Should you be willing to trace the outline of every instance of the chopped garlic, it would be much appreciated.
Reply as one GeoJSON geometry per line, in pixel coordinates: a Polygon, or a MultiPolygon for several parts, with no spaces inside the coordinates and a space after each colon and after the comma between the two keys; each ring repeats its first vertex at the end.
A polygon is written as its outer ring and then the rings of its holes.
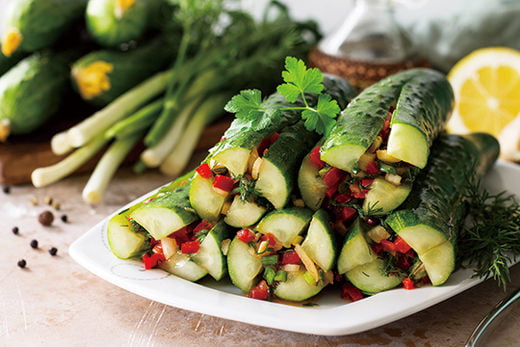
{"type": "Polygon", "coordinates": [[[257,158],[254,163],[252,168],[251,175],[253,180],[257,180],[259,176],[259,172],[263,161],[262,158],[257,158]]]}
{"type": "Polygon", "coordinates": [[[400,185],[401,183],[402,177],[398,175],[394,174],[387,173],[385,176],[385,180],[395,185],[400,185]]]}
{"type": "Polygon", "coordinates": [[[300,265],[298,264],[287,264],[282,266],[282,270],[283,270],[287,272],[298,272],[300,269],[300,265]]]}
{"type": "Polygon", "coordinates": [[[306,269],[313,278],[314,278],[315,282],[318,282],[319,278],[319,274],[315,264],[300,245],[295,245],[294,249],[300,258],[306,269]]]}
{"type": "Polygon", "coordinates": [[[221,249],[224,256],[227,256],[229,250],[230,242],[231,244],[231,239],[224,239],[221,243],[221,249]]]}
{"type": "Polygon", "coordinates": [[[161,244],[164,256],[165,256],[166,260],[168,260],[177,253],[178,249],[178,245],[175,239],[167,237],[161,240],[161,244]]]}
{"type": "Polygon", "coordinates": [[[390,235],[384,227],[380,225],[374,227],[367,232],[367,236],[372,240],[377,243],[379,243],[383,240],[387,239],[391,236],[390,235]]]}
{"type": "Polygon", "coordinates": [[[265,252],[269,244],[269,241],[265,240],[259,243],[257,251],[257,254],[261,254],[265,252]]]}

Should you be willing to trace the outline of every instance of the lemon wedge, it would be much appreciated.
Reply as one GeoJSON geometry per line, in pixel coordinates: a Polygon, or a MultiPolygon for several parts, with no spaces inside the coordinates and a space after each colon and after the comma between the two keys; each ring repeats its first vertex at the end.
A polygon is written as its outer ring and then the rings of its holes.
{"type": "Polygon", "coordinates": [[[490,133],[498,138],[502,147],[502,156],[507,159],[520,160],[520,51],[503,47],[491,47],[476,50],[458,62],[448,74],[448,78],[454,90],[456,103],[453,114],[448,124],[448,131],[455,133],[484,132],[490,133]]]}

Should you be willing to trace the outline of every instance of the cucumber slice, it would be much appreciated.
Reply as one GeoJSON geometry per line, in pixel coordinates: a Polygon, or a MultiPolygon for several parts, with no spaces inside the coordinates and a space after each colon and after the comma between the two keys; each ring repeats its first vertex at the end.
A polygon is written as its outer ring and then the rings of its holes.
{"type": "Polygon", "coordinates": [[[366,264],[356,267],[345,274],[346,278],[355,286],[367,294],[373,294],[396,287],[401,283],[404,278],[404,275],[385,275],[382,269],[384,266],[384,262],[379,257],[374,260],[366,264]]]}
{"type": "Polygon", "coordinates": [[[249,252],[250,247],[248,244],[241,241],[235,237],[232,241],[230,245],[227,257],[228,272],[232,283],[243,291],[248,293],[255,283],[255,278],[259,275],[263,268],[262,263],[260,258],[253,255],[249,252]]]}
{"type": "Polygon", "coordinates": [[[364,234],[365,233],[362,227],[359,217],[353,224],[347,234],[347,236],[340,253],[338,260],[338,272],[341,274],[348,272],[359,266],[372,262],[377,258],[371,249],[364,234]]]}
{"type": "Polygon", "coordinates": [[[189,255],[178,252],[167,261],[164,262],[159,265],[160,268],[170,273],[187,280],[193,282],[198,280],[204,277],[208,272],[202,267],[198,265],[190,259],[189,255]]]}
{"type": "Polygon", "coordinates": [[[113,254],[117,257],[123,259],[127,259],[138,255],[143,249],[146,243],[146,238],[144,234],[136,233],[130,229],[128,219],[123,215],[118,214],[112,217],[108,224],[107,230],[108,244],[113,254]]]}
{"type": "Polygon", "coordinates": [[[455,268],[455,250],[450,241],[445,241],[445,242],[419,255],[419,259],[423,262],[427,273],[430,280],[434,286],[444,283],[455,268]]]}
{"type": "Polygon", "coordinates": [[[293,301],[300,301],[308,299],[313,296],[319,293],[325,286],[322,281],[311,285],[305,280],[304,275],[305,271],[301,271],[296,272],[292,272],[288,273],[287,281],[283,282],[279,282],[274,291],[274,294],[278,297],[282,299],[293,301]]]}
{"type": "Polygon", "coordinates": [[[298,175],[298,186],[303,199],[307,207],[315,211],[319,209],[325,197],[325,194],[328,188],[323,179],[319,174],[319,170],[310,160],[310,153],[303,160],[298,175]]]}
{"type": "Polygon", "coordinates": [[[211,222],[215,222],[219,219],[220,213],[226,197],[217,194],[213,188],[213,184],[210,179],[204,178],[197,174],[195,174],[193,180],[192,178],[191,187],[189,193],[189,201],[201,219],[211,222]]]}
{"type": "Polygon", "coordinates": [[[213,156],[212,157],[216,162],[226,167],[229,171],[233,177],[238,177],[243,175],[246,171],[251,149],[255,146],[251,146],[251,148],[246,148],[238,147],[230,148],[220,151],[213,156]]]}
{"type": "Polygon", "coordinates": [[[318,210],[312,217],[305,239],[301,246],[303,249],[309,256],[323,271],[327,272],[334,266],[336,258],[336,244],[334,235],[330,225],[327,213],[323,210],[318,210]]]}
{"type": "Polygon", "coordinates": [[[387,151],[389,155],[420,168],[425,168],[428,158],[430,144],[428,142],[423,132],[414,127],[406,124],[394,124],[392,127],[388,140],[387,151]]]}
{"type": "Polygon", "coordinates": [[[172,233],[197,220],[198,218],[191,207],[188,196],[190,185],[189,183],[171,192],[168,192],[161,196],[149,202],[142,205],[131,213],[131,217],[144,228],[145,228],[154,239],[159,240],[166,237],[172,233]]]}
{"type": "Polygon", "coordinates": [[[264,158],[260,167],[258,179],[255,184],[255,189],[260,195],[268,200],[277,209],[284,207],[287,202],[292,186],[286,178],[283,172],[274,164],[267,159],[264,158]]]}
{"type": "Polygon", "coordinates": [[[389,182],[382,178],[376,178],[371,185],[369,190],[363,203],[363,212],[368,213],[370,209],[371,211],[381,209],[380,211],[370,214],[375,215],[382,215],[387,214],[402,204],[406,199],[410,193],[411,189],[411,184],[402,184],[397,186],[389,182]]]}
{"type": "Polygon", "coordinates": [[[271,233],[281,242],[284,247],[289,248],[294,238],[303,232],[309,223],[312,217],[312,213],[309,209],[296,207],[294,208],[290,208],[272,211],[262,219],[255,229],[263,234],[271,233]]]}
{"type": "Polygon", "coordinates": [[[227,273],[227,266],[225,257],[222,251],[221,244],[223,240],[229,237],[230,233],[224,221],[220,221],[210,230],[201,243],[201,246],[198,252],[192,256],[191,260],[208,271],[208,273],[217,281],[221,279],[227,273]]]}
{"type": "Polygon", "coordinates": [[[266,209],[260,206],[255,203],[242,200],[239,195],[235,196],[231,205],[228,211],[224,220],[228,225],[239,228],[247,227],[252,225],[256,223],[265,213],[266,209]]]}

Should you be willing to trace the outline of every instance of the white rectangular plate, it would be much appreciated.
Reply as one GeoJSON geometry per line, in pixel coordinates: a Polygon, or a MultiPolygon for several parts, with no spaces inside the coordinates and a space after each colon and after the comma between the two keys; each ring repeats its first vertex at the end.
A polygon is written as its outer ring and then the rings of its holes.
{"type": "MultiPolygon", "coordinates": [[[[222,283],[206,280],[202,284],[189,282],[158,269],[144,271],[141,262],[121,260],[112,255],[108,246],[106,235],[108,217],[72,244],[69,251],[71,256],[81,265],[93,273],[111,283],[136,294],[171,306],[237,321],[273,328],[303,333],[323,335],[341,335],[357,333],[380,326],[407,316],[447,299],[483,281],[472,277],[472,269],[459,270],[451,276],[448,282],[439,287],[428,286],[413,290],[395,289],[377,294],[359,301],[350,303],[339,298],[339,293],[332,290],[326,290],[313,300],[318,306],[295,306],[272,302],[250,299],[241,294],[239,290],[226,281],[222,283]]],[[[486,186],[493,192],[506,190],[520,198],[520,187],[518,179],[520,175],[520,166],[499,161],[486,178],[486,186]]],[[[139,199],[128,205],[136,203],[139,199]]]]}

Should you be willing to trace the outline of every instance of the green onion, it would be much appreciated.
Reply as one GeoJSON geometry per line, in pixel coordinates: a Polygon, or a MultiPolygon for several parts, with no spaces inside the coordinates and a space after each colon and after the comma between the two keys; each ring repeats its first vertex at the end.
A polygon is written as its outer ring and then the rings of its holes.
{"type": "Polygon", "coordinates": [[[287,275],[288,275],[286,271],[282,270],[278,270],[274,278],[275,281],[283,282],[287,281],[287,275]]]}
{"type": "Polygon", "coordinates": [[[387,173],[393,174],[397,174],[397,173],[396,169],[392,166],[381,162],[379,164],[380,168],[380,171],[387,173]]]}
{"type": "Polygon", "coordinates": [[[135,113],[129,117],[122,120],[116,123],[107,130],[105,134],[106,138],[116,138],[121,139],[127,136],[131,136],[148,128],[156,119],[163,105],[163,99],[159,99],[140,109],[135,113]]]}
{"type": "Polygon", "coordinates": [[[303,274],[303,276],[306,282],[310,285],[314,285],[316,281],[315,280],[313,276],[307,271],[303,274]]]}
{"type": "Polygon", "coordinates": [[[274,280],[275,280],[276,272],[272,267],[266,267],[264,271],[263,277],[269,285],[272,285],[274,280]]]}
{"type": "Polygon", "coordinates": [[[272,255],[270,256],[265,256],[261,258],[262,265],[266,266],[267,265],[274,265],[278,264],[278,255],[272,255]]]}

